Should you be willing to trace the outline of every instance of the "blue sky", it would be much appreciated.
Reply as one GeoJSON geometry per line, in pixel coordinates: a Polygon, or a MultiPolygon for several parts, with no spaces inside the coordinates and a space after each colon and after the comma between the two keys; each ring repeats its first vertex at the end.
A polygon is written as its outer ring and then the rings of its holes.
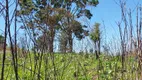
{"type": "MultiPolygon", "coordinates": [[[[97,7],[87,7],[92,11],[90,12],[94,15],[93,16],[90,21],[90,27],[92,28],[95,22],[97,22],[101,23],[101,28],[103,32],[102,31],[103,38],[106,38],[106,42],[109,43],[107,44],[112,43],[112,40],[117,42],[119,43],[119,35],[118,28],[116,24],[116,22],[120,21],[121,19],[121,11],[120,6],[116,3],[119,3],[119,0],[99,0],[99,5],[98,3],[97,7]],[[104,25],[103,26],[103,21],[104,23],[104,25]],[[105,25],[105,28],[104,30],[104,26],[105,25]]],[[[139,4],[137,3],[142,4],[142,0],[127,0],[126,6],[129,11],[129,8],[134,11],[132,13],[133,25],[135,25],[136,17],[136,6],[139,4]]],[[[81,46],[79,50],[78,48],[78,51],[84,49],[85,51],[85,47],[88,46],[87,50],[88,49],[89,51],[90,46],[92,46],[90,42],[86,42],[90,39],[87,38],[82,41],[75,43],[74,43],[75,45],[74,49],[76,49],[80,46],[81,46]],[[81,44],[84,43],[83,45],[81,44]]],[[[118,45],[120,44],[115,44],[118,45]]]]}
{"type": "MultiPolygon", "coordinates": [[[[119,3],[118,1],[120,0],[99,0],[99,5],[98,3],[97,7],[87,7],[92,11],[90,12],[94,15],[93,16],[90,21],[89,23],[91,24],[89,25],[92,29],[92,25],[93,26],[95,22],[97,22],[101,23],[102,31],[103,31],[103,35],[106,35],[108,41],[113,37],[117,37],[119,36],[118,32],[117,28],[118,30],[117,24],[116,26],[116,22],[120,21],[121,19],[121,10],[119,5],[115,3],[117,2],[119,3]],[[104,31],[104,27],[103,22],[104,21],[106,31],[104,31]]],[[[135,8],[138,3],[141,4],[142,4],[142,1],[140,0],[127,0],[127,8],[132,8],[130,9],[135,10],[135,8]]],[[[4,21],[3,17],[0,17],[0,33],[2,32],[1,30],[4,30],[4,21]]],[[[85,41],[87,40],[75,43],[76,45],[74,48],[74,49],[78,48],[78,46],[82,46],[84,45],[78,45],[79,44],[83,42],[87,42],[85,41]]],[[[132,13],[132,17],[134,21],[133,25],[135,25],[135,16],[136,12],[135,11],[132,13]]],[[[80,50],[83,48],[80,47],[81,48],[77,50],[79,51],[80,50]]],[[[87,45],[87,44],[88,43],[84,44],[87,45]]],[[[12,25],[11,27],[13,27],[12,25]]],[[[19,26],[20,28],[20,25],[19,26]]]]}
{"type": "MultiPolygon", "coordinates": [[[[106,32],[108,36],[115,35],[117,34],[118,36],[118,33],[116,33],[118,28],[117,27],[116,22],[120,21],[121,19],[121,10],[119,5],[115,3],[118,2],[119,4],[119,0],[99,0],[100,3],[99,4],[97,7],[92,9],[92,12],[94,15],[91,21],[91,25],[93,25],[95,21],[96,22],[102,23],[104,21],[105,26],[106,28],[106,32]]],[[[140,0],[127,0],[127,2],[126,6],[129,10],[130,7],[132,10],[135,10],[135,8],[138,3],[141,4],[142,4],[142,1],[140,0]]],[[[132,14],[133,19],[134,21],[135,17],[136,12],[134,11],[132,14]]]]}

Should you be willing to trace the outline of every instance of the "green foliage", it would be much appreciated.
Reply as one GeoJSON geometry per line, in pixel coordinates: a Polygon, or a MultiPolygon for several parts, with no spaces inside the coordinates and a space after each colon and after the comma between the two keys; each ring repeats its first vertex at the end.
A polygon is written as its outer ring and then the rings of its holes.
{"type": "MultiPolygon", "coordinates": [[[[120,56],[112,56],[114,57],[104,55],[100,55],[100,60],[96,60],[94,54],[73,54],[67,53],[69,54],[56,53],[58,54],[54,54],[54,59],[56,71],[56,79],[59,80],[66,80],[64,79],[71,80],[77,79],[84,80],[91,80],[94,78],[92,77],[97,77],[96,80],[98,80],[98,76],[99,78],[99,80],[112,80],[119,79],[121,80],[122,78],[121,76],[122,72],[120,56]]],[[[37,74],[38,76],[39,63],[41,62],[41,69],[40,74],[41,78],[39,78],[45,80],[43,79],[47,78],[51,80],[55,79],[54,78],[54,70],[53,61],[50,54],[43,54],[43,57],[37,56],[39,59],[35,58],[35,54],[31,53],[26,56],[28,57],[18,57],[18,69],[19,79],[24,79],[29,80],[33,79],[36,80],[38,79],[37,74]],[[35,70],[35,68],[34,66],[37,61],[38,66],[35,70]],[[45,73],[49,74],[48,75],[47,77],[45,73]],[[33,74],[34,72],[35,71],[35,74],[33,74]],[[44,61],[41,61],[42,59],[44,61]],[[47,60],[48,62],[48,63],[46,62],[47,60]]],[[[132,60],[131,62],[130,60],[135,58],[133,57],[129,57],[127,61],[126,62],[125,75],[124,73],[125,78],[124,78],[125,80],[134,79],[136,78],[137,69],[138,69],[138,63],[132,60]]],[[[5,70],[5,79],[8,80],[15,79],[15,77],[12,65],[12,60],[11,54],[7,54],[6,62],[5,65],[6,65],[5,70]]],[[[0,61],[1,64],[3,62],[1,61],[0,61]]],[[[139,74],[137,74],[137,75],[141,75],[139,74]]],[[[1,58],[3,57],[0,57],[1,58]]]]}
{"type": "Polygon", "coordinates": [[[95,42],[96,42],[100,40],[100,29],[99,28],[100,24],[99,23],[95,23],[95,26],[93,32],[90,33],[90,37],[94,43],[95,42]]]}
{"type": "Polygon", "coordinates": [[[4,36],[0,35],[0,41],[4,41],[4,36]]]}
{"type": "Polygon", "coordinates": [[[80,24],[82,23],[78,23],[80,22],[73,20],[75,21],[72,21],[71,25],[72,23],[71,27],[72,25],[72,30],[76,37],[80,40],[85,37],[85,32],[86,32],[88,31],[83,29],[86,28],[82,25],[80,24]]]}
{"type": "Polygon", "coordinates": [[[82,25],[77,21],[74,19],[77,17],[79,18],[83,16],[87,17],[89,20],[93,16],[89,10],[85,8],[88,5],[95,6],[99,3],[98,0],[86,0],[88,1],[82,0],[46,0],[21,0],[23,1],[19,1],[20,6],[20,10],[18,12],[17,16],[21,16],[19,17],[22,18],[22,22],[27,25],[24,25],[26,28],[31,29],[31,33],[29,34],[33,34],[33,38],[34,37],[39,37],[39,35],[34,35],[36,33],[33,33],[38,31],[42,33],[40,35],[44,35],[44,33],[48,33],[50,35],[49,37],[50,45],[49,45],[51,50],[50,51],[53,51],[53,47],[52,50],[51,47],[53,44],[56,32],[60,30],[65,31],[66,35],[68,35],[69,40],[68,41],[71,48],[72,44],[72,41],[73,43],[72,36],[73,34],[80,40],[85,37],[88,32],[89,31],[86,31],[82,25]],[[75,4],[75,6],[72,5],[75,4]]]}
{"type": "MultiPolygon", "coordinates": [[[[53,26],[53,23],[55,27],[55,25],[59,25],[58,22],[66,16],[67,17],[69,17],[69,14],[73,14],[71,12],[72,4],[75,3],[76,5],[76,10],[78,18],[82,16],[84,13],[86,17],[90,19],[92,16],[92,15],[89,10],[85,9],[85,6],[89,4],[90,5],[96,6],[99,3],[98,0],[87,0],[89,1],[83,0],[79,0],[81,1],[75,0],[58,0],[54,1],[54,0],[49,1],[43,0],[34,0],[36,1],[30,0],[21,0],[19,1],[20,7],[20,11],[18,11],[18,15],[22,15],[29,16],[28,18],[30,17],[31,19],[29,20],[34,20],[32,21],[36,24],[37,22],[37,25],[41,24],[45,24],[49,26],[53,26]]],[[[27,20],[26,23],[30,22],[28,20],[30,19],[25,19],[27,20]]]]}

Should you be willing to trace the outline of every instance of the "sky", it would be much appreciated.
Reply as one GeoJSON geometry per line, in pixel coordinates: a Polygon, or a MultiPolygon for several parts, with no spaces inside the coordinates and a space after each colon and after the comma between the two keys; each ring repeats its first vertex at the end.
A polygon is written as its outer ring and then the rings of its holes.
{"type": "MultiPolygon", "coordinates": [[[[91,25],[93,25],[94,22],[98,22],[102,24],[103,27],[103,20],[105,25],[107,35],[110,36],[112,35],[113,36],[117,34],[118,36],[118,33],[116,33],[118,28],[116,24],[116,22],[120,21],[121,19],[121,11],[120,6],[116,3],[119,3],[119,0],[99,0],[100,3],[99,3],[97,7],[92,9],[92,12],[94,15],[91,21],[91,25]]],[[[129,10],[130,7],[132,10],[135,10],[136,5],[139,3],[142,4],[142,0],[127,0],[126,6],[129,10]]],[[[136,12],[134,11],[132,14],[133,20],[135,17],[136,12]]]]}
{"type": "MultiPolygon", "coordinates": [[[[112,45],[112,46],[120,46],[119,42],[121,41],[119,40],[119,32],[118,32],[118,26],[116,25],[116,22],[118,22],[121,21],[121,9],[119,5],[119,0],[99,0],[99,4],[96,7],[88,7],[88,9],[90,9],[92,14],[93,14],[93,17],[91,18],[91,20],[90,20],[90,26],[91,28],[90,29],[92,29],[95,22],[97,22],[101,24],[101,30],[102,30],[103,39],[105,39],[103,41],[105,40],[106,43],[108,44],[110,44],[110,43],[115,43],[111,41],[114,41],[119,44],[112,45]]],[[[142,0],[127,0],[126,6],[128,10],[131,9],[133,12],[132,12],[133,25],[135,25],[135,21],[137,20],[135,19],[136,18],[135,16],[136,16],[136,7],[138,4],[142,4],[142,0]]],[[[79,50],[82,50],[82,49],[85,50],[86,46],[88,46],[87,50],[88,49],[89,52],[90,47],[92,47],[92,43],[90,43],[90,40],[88,38],[84,39],[84,40],[77,43],[74,43],[75,46],[75,49],[78,49],[78,52],[79,50]],[[85,43],[83,45],[80,44],[85,43]],[[78,49],[78,46],[80,49],[78,49]],[[81,45],[81,47],[79,47],[81,45]],[[88,42],[89,41],[89,43],[88,42]],[[78,45],[76,46],[76,45],[78,45]],[[79,44],[79,45],[78,44],[79,44]],[[85,47],[84,47],[85,46],[85,47]]],[[[123,0],[124,1],[124,0],[123,0]]],[[[77,42],[77,41],[76,41],[77,42]]],[[[103,43],[104,44],[104,43],[103,43]]]]}
{"type": "MultiPolygon", "coordinates": [[[[90,21],[89,24],[90,28],[89,26],[90,30],[91,30],[95,22],[96,22],[100,23],[102,28],[101,28],[103,32],[102,33],[105,37],[106,40],[109,41],[114,37],[118,37],[119,35],[118,30],[118,26],[117,28],[116,22],[120,21],[121,19],[121,11],[120,6],[116,3],[119,3],[119,0],[99,0],[99,4],[95,7],[88,7],[90,6],[86,7],[92,11],[90,12],[94,15],[93,16],[90,21]]],[[[134,21],[134,26],[135,24],[135,17],[136,11],[135,13],[135,8],[139,2],[139,4],[142,4],[142,0],[127,0],[126,6],[129,10],[130,7],[133,11],[134,10],[132,14],[132,18],[134,21]]],[[[88,45],[88,42],[86,42],[90,39],[87,38],[81,41],[75,41],[74,46],[75,51],[77,47],[77,51],[79,51],[83,49],[81,48],[85,49],[85,47],[82,47],[88,45]],[[85,42],[85,44],[84,45],[80,45],[83,43],[85,42]]],[[[2,16],[0,18],[0,34],[4,33],[2,32],[4,29],[4,20],[2,16]]],[[[14,29],[12,28],[11,28],[12,30],[14,29]]],[[[20,23],[19,26],[20,28],[20,23]]],[[[12,25],[11,27],[13,27],[12,25]]]]}

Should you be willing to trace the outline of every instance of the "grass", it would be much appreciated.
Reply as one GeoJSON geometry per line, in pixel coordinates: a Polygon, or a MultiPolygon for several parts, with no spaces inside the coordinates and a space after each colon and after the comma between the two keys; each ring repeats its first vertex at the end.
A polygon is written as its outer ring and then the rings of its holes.
{"type": "MultiPolygon", "coordinates": [[[[94,54],[77,54],[71,53],[65,54],[57,53],[59,54],[54,54],[54,59],[53,61],[52,55],[48,54],[43,54],[42,58],[40,53],[37,58],[32,52],[25,57],[18,57],[18,68],[19,80],[32,80],[32,79],[37,80],[41,79],[42,80],[84,80],[122,80],[122,71],[124,74],[124,80],[134,80],[140,76],[137,62],[134,57],[128,57],[125,61],[125,67],[126,68],[122,69],[121,62],[121,57],[119,56],[113,56],[101,55],[99,60],[96,60],[94,54]]],[[[5,80],[15,80],[15,77],[13,65],[12,61],[11,54],[7,54],[5,65],[5,77],[4,75],[5,80]]],[[[2,64],[2,54],[0,54],[1,58],[0,64],[2,64]]],[[[1,72],[1,68],[0,66],[0,70],[1,72]]]]}

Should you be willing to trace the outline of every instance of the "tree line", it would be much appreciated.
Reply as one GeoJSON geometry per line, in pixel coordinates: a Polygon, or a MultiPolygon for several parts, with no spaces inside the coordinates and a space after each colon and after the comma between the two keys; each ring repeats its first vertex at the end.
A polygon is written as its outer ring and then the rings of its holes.
{"type": "MultiPolygon", "coordinates": [[[[69,0],[71,1],[65,0],[56,0],[58,1],[50,0],[52,1],[44,0],[34,0],[36,1],[30,0],[22,0],[20,1],[19,2],[20,10],[17,10],[17,14],[19,22],[20,22],[23,24],[22,28],[25,29],[32,40],[34,45],[33,49],[37,49],[41,51],[43,50],[45,52],[50,52],[50,53],[54,52],[54,45],[55,39],[57,36],[55,35],[60,35],[58,36],[59,44],[59,50],[64,53],[69,52],[69,53],[73,52],[73,38],[74,36],[78,39],[80,40],[89,35],[89,31],[87,29],[88,26],[83,24],[79,21],[81,17],[85,17],[90,20],[93,15],[88,8],[87,10],[86,7],[87,6],[91,6],[95,7],[99,4],[98,0],[79,0],[81,1],[75,0],[69,0]]],[[[91,38],[94,40],[93,36],[98,34],[92,33],[91,32],[91,38]]],[[[97,23],[96,26],[98,26],[97,23]]],[[[95,43],[97,42],[96,40],[95,43]]]]}

